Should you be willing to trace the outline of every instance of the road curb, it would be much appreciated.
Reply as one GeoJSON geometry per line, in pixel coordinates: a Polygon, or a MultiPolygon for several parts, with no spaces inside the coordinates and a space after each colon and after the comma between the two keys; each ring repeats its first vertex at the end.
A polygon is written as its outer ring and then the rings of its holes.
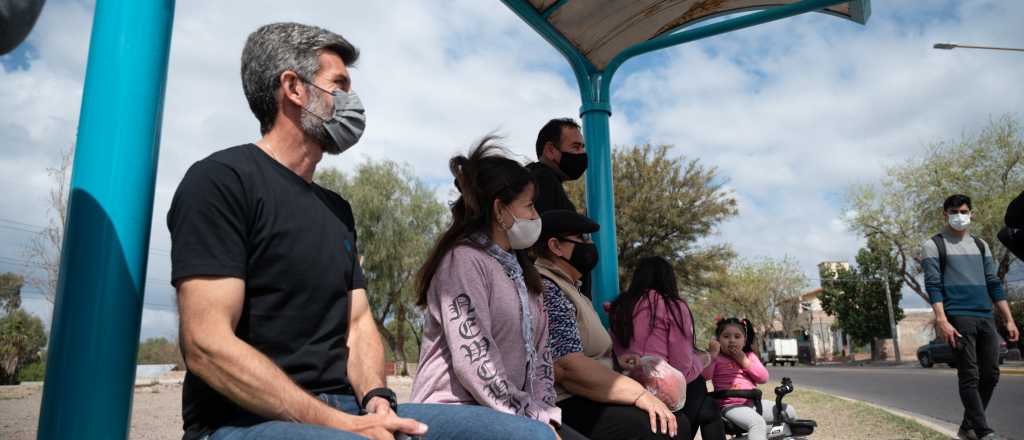
{"type": "Polygon", "coordinates": [[[956,439],[958,426],[954,424],[926,416],[865,401],[834,394],[818,388],[801,385],[800,388],[811,390],[849,402],[860,403],[868,406],[891,414],[898,417],[915,422],[927,428],[938,432],[951,438],[956,439]]]}

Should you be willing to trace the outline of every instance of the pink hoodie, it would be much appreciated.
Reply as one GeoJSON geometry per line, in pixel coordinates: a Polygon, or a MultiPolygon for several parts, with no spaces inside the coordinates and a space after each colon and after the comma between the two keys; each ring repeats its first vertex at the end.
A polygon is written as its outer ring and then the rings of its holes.
{"type": "Polygon", "coordinates": [[[687,383],[691,382],[701,374],[702,365],[699,356],[695,356],[695,349],[693,343],[693,322],[687,305],[683,300],[666,302],[657,291],[651,290],[636,303],[633,313],[633,335],[628,348],[612,333],[614,352],[620,357],[627,354],[648,355],[655,355],[664,359],[683,374],[687,383]],[[681,322],[675,322],[669,310],[670,307],[675,309],[675,314],[681,318],[681,322]],[[649,325],[652,312],[656,316],[653,328],[649,325]]]}
{"type": "Polygon", "coordinates": [[[561,409],[555,405],[554,372],[548,345],[547,318],[539,295],[529,295],[529,305],[531,309],[534,341],[530,341],[538,354],[532,372],[527,371],[527,356],[524,345],[521,308],[513,282],[505,273],[500,263],[484,251],[465,245],[459,245],[443,257],[429,287],[419,367],[412,387],[411,402],[419,403],[474,404],[488,407],[501,412],[529,417],[545,423],[561,424],[561,409]]]}
{"type": "MultiPolygon", "coordinates": [[[[766,383],[769,378],[769,373],[754,353],[750,352],[745,354],[750,363],[749,368],[744,369],[733,359],[729,355],[719,354],[707,367],[703,373],[705,378],[712,381],[715,391],[722,390],[748,390],[755,389],[757,385],[766,383]]],[[[735,398],[726,398],[719,401],[721,407],[749,404],[751,399],[735,398]]]]}

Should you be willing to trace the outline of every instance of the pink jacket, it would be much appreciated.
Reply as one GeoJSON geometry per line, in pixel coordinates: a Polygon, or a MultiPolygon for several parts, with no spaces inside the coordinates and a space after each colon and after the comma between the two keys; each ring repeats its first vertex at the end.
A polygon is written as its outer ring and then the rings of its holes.
{"type": "Polygon", "coordinates": [[[620,357],[627,354],[646,355],[655,355],[664,359],[683,374],[687,382],[691,382],[701,374],[702,365],[693,345],[693,322],[687,305],[683,300],[667,302],[656,292],[652,290],[645,295],[636,305],[633,312],[633,335],[628,348],[613,334],[613,345],[615,354],[620,357]],[[669,310],[670,307],[675,309],[675,314],[681,318],[681,322],[675,322],[669,310]],[[652,311],[656,318],[653,329],[650,325],[652,311]]]}
{"type": "MultiPolygon", "coordinates": [[[[770,374],[753,352],[745,354],[750,363],[749,368],[744,369],[731,357],[721,354],[711,361],[703,373],[705,378],[712,381],[715,390],[746,390],[755,389],[757,385],[767,383],[770,374]]],[[[741,398],[727,398],[719,401],[721,407],[750,404],[750,400],[741,398]]]]}
{"type": "Polygon", "coordinates": [[[525,416],[547,423],[561,423],[561,411],[555,404],[554,375],[548,345],[547,318],[539,295],[530,295],[529,302],[532,318],[534,340],[530,341],[537,354],[532,376],[526,369],[527,356],[523,340],[521,307],[513,282],[505,273],[500,263],[484,251],[461,244],[444,256],[431,282],[427,296],[427,305],[418,370],[412,388],[411,401],[417,403],[475,404],[485,406],[501,412],[525,416]]]}

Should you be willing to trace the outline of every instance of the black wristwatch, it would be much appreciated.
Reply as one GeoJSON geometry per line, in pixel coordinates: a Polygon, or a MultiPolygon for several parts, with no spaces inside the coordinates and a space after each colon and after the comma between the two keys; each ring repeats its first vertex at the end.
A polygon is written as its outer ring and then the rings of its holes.
{"type": "Polygon", "coordinates": [[[397,407],[398,407],[396,395],[393,390],[385,387],[377,388],[371,390],[364,395],[361,402],[361,409],[363,413],[366,413],[366,408],[370,400],[375,397],[380,397],[386,399],[389,403],[391,409],[397,413],[397,407]]]}

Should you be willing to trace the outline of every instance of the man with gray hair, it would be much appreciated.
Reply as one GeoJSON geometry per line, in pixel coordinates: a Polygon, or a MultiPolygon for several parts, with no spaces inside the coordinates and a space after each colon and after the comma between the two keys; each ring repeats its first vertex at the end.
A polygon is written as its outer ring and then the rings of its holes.
{"type": "Polygon", "coordinates": [[[242,54],[242,83],[251,109],[259,122],[262,138],[253,143],[221,150],[194,164],[180,183],[166,219],[172,236],[172,284],[176,287],[180,319],[180,339],[187,370],[183,393],[184,439],[389,439],[406,436],[461,439],[494,438],[554,438],[552,431],[542,423],[476,406],[397,404],[395,393],[385,385],[384,350],[367,298],[366,281],[359,263],[356,231],[351,206],[342,197],[312,182],[315,168],[324,154],[340,154],[357,143],[365,126],[365,110],[353,90],[348,70],[358,59],[359,51],[341,36],[317,27],[291,23],[264,25],[249,36],[242,54]]]}

